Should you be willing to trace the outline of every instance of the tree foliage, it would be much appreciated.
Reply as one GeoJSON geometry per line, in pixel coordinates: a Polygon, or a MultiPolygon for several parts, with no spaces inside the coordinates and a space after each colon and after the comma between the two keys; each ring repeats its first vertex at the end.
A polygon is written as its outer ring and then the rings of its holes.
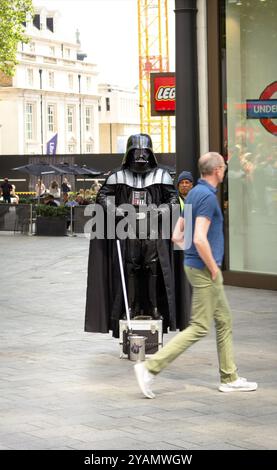
{"type": "Polygon", "coordinates": [[[6,75],[11,76],[15,73],[15,69],[17,62],[16,58],[17,46],[19,42],[28,42],[28,38],[24,34],[25,28],[24,23],[26,23],[33,13],[33,9],[32,0],[0,0],[0,68],[6,75]]]}

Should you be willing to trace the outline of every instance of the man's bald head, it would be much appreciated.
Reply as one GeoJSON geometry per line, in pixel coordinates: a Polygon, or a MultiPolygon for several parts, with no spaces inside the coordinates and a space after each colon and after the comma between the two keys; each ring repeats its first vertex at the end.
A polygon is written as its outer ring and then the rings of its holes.
{"type": "Polygon", "coordinates": [[[198,164],[199,172],[202,176],[211,175],[212,175],[214,169],[224,164],[224,160],[222,156],[219,153],[215,152],[208,152],[200,157],[198,161],[198,164]]]}

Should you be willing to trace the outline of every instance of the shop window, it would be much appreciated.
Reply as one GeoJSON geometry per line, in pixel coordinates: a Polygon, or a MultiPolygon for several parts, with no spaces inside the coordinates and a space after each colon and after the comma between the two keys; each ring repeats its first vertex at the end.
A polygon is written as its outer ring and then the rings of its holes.
{"type": "Polygon", "coordinates": [[[228,192],[229,270],[239,271],[277,274],[277,252],[276,248],[277,232],[277,115],[274,101],[277,97],[276,54],[273,46],[276,42],[276,22],[277,16],[276,1],[265,1],[249,0],[245,2],[225,2],[225,16],[224,21],[226,42],[223,57],[226,79],[224,136],[226,143],[226,156],[228,160],[228,192]]]}

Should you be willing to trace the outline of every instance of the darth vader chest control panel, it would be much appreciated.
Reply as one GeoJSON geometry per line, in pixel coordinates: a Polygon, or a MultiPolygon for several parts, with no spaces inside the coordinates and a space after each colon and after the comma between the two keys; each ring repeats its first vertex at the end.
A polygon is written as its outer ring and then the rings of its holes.
{"type": "Polygon", "coordinates": [[[133,190],[132,192],[132,196],[131,203],[132,205],[137,207],[148,204],[147,203],[147,192],[143,190],[133,190]]]}

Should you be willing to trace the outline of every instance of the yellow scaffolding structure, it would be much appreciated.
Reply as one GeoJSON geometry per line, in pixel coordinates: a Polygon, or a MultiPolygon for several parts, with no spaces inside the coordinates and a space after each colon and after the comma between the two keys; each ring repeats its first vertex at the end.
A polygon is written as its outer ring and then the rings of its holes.
{"type": "Polygon", "coordinates": [[[171,152],[171,123],[170,116],[161,117],[151,116],[150,76],[150,72],[169,72],[168,24],[168,9],[167,0],[137,0],[138,10],[138,31],[139,53],[139,95],[140,117],[140,124],[141,132],[149,134],[152,137],[154,152],[171,152]]]}

